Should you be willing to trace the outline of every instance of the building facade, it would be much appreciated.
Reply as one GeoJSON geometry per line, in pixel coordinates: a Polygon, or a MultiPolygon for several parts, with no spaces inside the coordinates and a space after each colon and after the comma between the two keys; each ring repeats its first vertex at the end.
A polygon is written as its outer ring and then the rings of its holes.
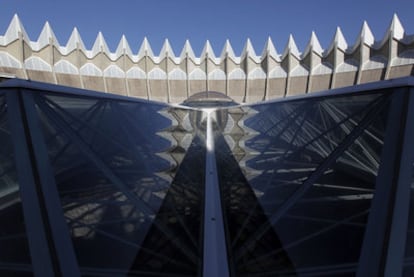
{"type": "Polygon", "coordinates": [[[208,42],[201,58],[195,58],[188,42],[180,58],[174,56],[167,41],[159,56],[154,56],[146,39],[137,56],[132,54],[124,38],[115,54],[108,52],[101,34],[92,50],[85,50],[76,30],[65,47],[60,47],[47,23],[37,43],[29,40],[18,18],[14,18],[5,36],[0,37],[0,68],[3,80],[0,86],[0,276],[74,277],[81,276],[199,277],[328,276],[414,276],[414,77],[394,78],[412,75],[412,38],[406,35],[395,15],[388,33],[381,42],[375,42],[366,23],[355,46],[347,47],[339,29],[330,49],[322,50],[314,34],[305,54],[299,54],[291,37],[285,54],[277,55],[269,39],[263,55],[259,58],[248,41],[242,56],[235,58],[227,42],[221,58],[216,58],[208,42]]]}
{"type": "Polygon", "coordinates": [[[27,34],[17,14],[12,20],[5,34],[0,37],[0,73],[5,77],[15,77],[68,86],[112,93],[170,103],[180,103],[195,93],[203,91],[220,91],[240,103],[249,103],[337,88],[412,75],[414,60],[414,39],[412,35],[405,34],[404,29],[396,15],[392,19],[390,26],[384,37],[379,40],[375,39],[367,23],[364,23],[357,40],[353,45],[348,45],[339,27],[331,43],[326,49],[321,46],[314,32],[305,50],[300,52],[291,36],[283,52],[278,53],[269,37],[261,54],[257,53],[248,39],[240,56],[236,56],[228,40],[220,53],[217,57],[208,40],[199,58],[195,55],[188,40],[177,57],[167,39],[158,56],[154,54],[148,41],[144,39],[137,53],[132,51],[126,38],[123,36],[115,52],[109,50],[102,33],[98,34],[92,49],[86,49],[76,27],[65,46],[60,45],[50,25],[46,23],[37,41],[31,40],[27,34]]]}
{"type": "MultiPolygon", "coordinates": [[[[413,180],[414,148],[414,81],[410,78],[393,80],[249,105],[239,105],[226,99],[222,106],[214,108],[198,95],[186,106],[175,106],[133,98],[15,79],[0,83],[1,138],[0,174],[0,276],[300,276],[409,276],[413,274],[414,240],[413,231],[414,191],[413,180]]],[[[220,97],[208,97],[215,105],[220,97]]]]}

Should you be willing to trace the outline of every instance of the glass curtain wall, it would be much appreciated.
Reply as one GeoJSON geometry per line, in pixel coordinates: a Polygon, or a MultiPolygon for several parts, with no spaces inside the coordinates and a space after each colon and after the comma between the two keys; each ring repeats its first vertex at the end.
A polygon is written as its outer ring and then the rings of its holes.
{"type": "Polygon", "coordinates": [[[108,95],[39,84],[33,86],[21,81],[20,86],[0,86],[0,220],[0,276],[205,276],[204,262],[209,259],[203,251],[206,235],[205,202],[208,174],[214,175],[218,181],[221,221],[223,226],[226,251],[224,256],[230,276],[363,276],[365,271],[386,275],[396,267],[400,275],[410,276],[413,271],[413,200],[412,169],[414,149],[406,146],[412,132],[413,98],[410,87],[403,87],[321,95],[254,104],[214,108],[175,106],[108,95]],[[207,149],[207,124],[212,124],[214,149],[207,149]],[[210,151],[214,151],[216,166],[205,166],[210,151]],[[379,246],[378,255],[371,255],[369,250],[379,246]]]}

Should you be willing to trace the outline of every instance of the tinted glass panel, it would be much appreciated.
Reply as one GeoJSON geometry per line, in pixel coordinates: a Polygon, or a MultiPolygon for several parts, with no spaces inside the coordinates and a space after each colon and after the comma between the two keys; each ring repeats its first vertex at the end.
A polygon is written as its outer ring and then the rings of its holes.
{"type": "Polygon", "coordinates": [[[375,180],[378,170],[387,116],[389,96],[372,94],[349,97],[343,97],[258,105],[251,108],[230,109],[229,115],[237,124],[227,125],[223,136],[217,134],[216,147],[225,218],[227,222],[228,245],[233,274],[239,276],[277,276],[285,274],[320,275],[355,274],[371,202],[375,188],[375,180]]]}
{"type": "Polygon", "coordinates": [[[20,270],[25,271],[31,271],[31,261],[23,214],[21,198],[19,192],[19,186],[15,164],[15,160],[9,125],[10,123],[8,119],[7,110],[6,97],[0,93],[0,139],[1,143],[0,152],[0,220],[1,224],[0,233],[0,275],[5,276],[29,276],[33,274],[29,273],[19,273],[20,270]],[[8,269],[8,274],[5,270],[2,274],[2,269],[8,269]]]}
{"type": "Polygon", "coordinates": [[[187,111],[179,110],[170,111],[163,106],[154,104],[127,102],[99,99],[37,95],[36,101],[52,164],[65,218],[67,222],[81,270],[87,276],[108,273],[116,275],[131,274],[142,276],[154,276],[162,272],[184,276],[197,276],[201,264],[201,217],[203,204],[204,144],[192,129],[177,123],[179,118],[189,116],[187,111]]]}
{"type": "Polygon", "coordinates": [[[413,165],[410,195],[409,215],[408,226],[406,244],[404,264],[404,268],[403,272],[404,276],[413,276],[414,274],[414,165],[413,165]]]}
{"type": "MultiPolygon", "coordinates": [[[[212,121],[215,144],[208,143],[210,151],[214,146],[217,167],[208,165],[209,176],[218,176],[230,276],[355,276],[365,236],[376,238],[365,233],[367,222],[374,223],[379,211],[372,212],[371,203],[374,196],[383,197],[375,184],[379,170],[390,170],[380,166],[392,90],[369,92],[297,99],[246,106],[222,107],[215,111],[204,111],[182,107],[174,107],[153,103],[80,95],[57,94],[37,91],[33,95],[60,199],[61,209],[82,275],[93,276],[203,276],[203,261],[214,261],[214,249],[203,257],[204,221],[216,221],[216,217],[204,218],[206,174],[206,113],[212,121]]],[[[13,150],[15,142],[11,140],[6,98],[0,94],[0,221],[0,276],[32,276],[32,269],[23,216],[13,150]]],[[[414,275],[414,238],[413,233],[414,185],[410,187],[410,214],[404,263],[404,276],[414,275]]],[[[51,246],[58,244],[49,233],[51,226],[44,226],[51,246]]],[[[24,94],[20,106],[24,109],[30,102],[24,94]]],[[[52,246],[51,253],[56,265],[60,263],[52,246]]],[[[48,199],[40,198],[42,207],[48,199]]],[[[217,230],[222,227],[218,219],[217,230]]]]}

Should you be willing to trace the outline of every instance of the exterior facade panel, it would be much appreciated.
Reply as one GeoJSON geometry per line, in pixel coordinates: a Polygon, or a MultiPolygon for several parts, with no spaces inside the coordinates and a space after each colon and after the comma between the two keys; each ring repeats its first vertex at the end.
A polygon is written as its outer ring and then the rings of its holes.
{"type": "Polygon", "coordinates": [[[177,104],[182,102],[181,94],[186,96],[207,90],[218,91],[231,96],[238,102],[249,103],[293,95],[302,95],[308,93],[413,75],[412,66],[414,62],[413,36],[406,34],[401,23],[395,14],[384,37],[379,39],[374,37],[367,23],[363,24],[357,40],[352,44],[348,44],[339,27],[334,35],[331,43],[325,49],[321,46],[315,33],[312,33],[308,43],[303,51],[299,50],[293,37],[289,37],[287,45],[282,51],[278,52],[270,38],[266,41],[261,56],[257,54],[251,42],[248,39],[240,56],[235,55],[230,42],[226,41],[219,56],[215,54],[208,40],[200,56],[196,56],[189,41],[185,43],[179,55],[175,54],[167,39],[159,54],[155,55],[147,38],[144,39],[137,53],[132,51],[126,38],[122,37],[115,52],[110,51],[102,34],[98,34],[92,49],[86,49],[78,30],[74,29],[66,45],[60,45],[50,25],[46,23],[37,40],[31,40],[25,30],[17,14],[12,20],[4,35],[0,37],[0,77],[5,78],[21,78],[100,91],[177,104]],[[139,92],[134,91],[132,85],[140,81],[146,84],[145,90],[140,84],[139,92]],[[62,74],[70,75],[64,78],[62,74]]]}
{"type": "Polygon", "coordinates": [[[1,227],[0,273],[6,276],[192,276],[240,276],[409,276],[412,272],[412,224],[414,140],[414,82],[409,78],[247,105],[239,105],[228,100],[220,102],[220,93],[200,95],[188,100],[185,105],[172,105],[126,97],[20,80],[11,80],[0,85],[1,137],[1,227]]]}

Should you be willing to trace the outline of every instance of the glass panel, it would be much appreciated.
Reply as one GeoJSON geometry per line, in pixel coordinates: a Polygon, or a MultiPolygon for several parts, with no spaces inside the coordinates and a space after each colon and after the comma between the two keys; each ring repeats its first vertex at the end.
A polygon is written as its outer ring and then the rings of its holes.
{"type": "Polygon", "coordinates": [[[204,170],[204,143],[188,125],[182,124],[184,118],[189,118],[189,112],[184,110],[169,110],[163,105],[66,96],[37,95],[36,100],[52,164],[65,218],[67,222],[82,273],[86,276],[95,276],[100,274],[152,276],[163,273],[184,276],[197,276],[201,267],[202,241],[201,243],[204,170]]]}
{"type": "Polygon", "coordinates": [[[218,168],[223,200],[224,215],[227,225],[228,245],[233,275],[238,276],[274,276],[294,274],[318,276],[323,274],[331,276],[354,276],[358,261],[379,165],[387,116],[389,96],[380,94],[315,99],[258,105],[250,108],[229,109],[229,115],[235,123],[226,125],[223,137],[218,134],[216,144],[218,168]],[[365,123],[368,127],[360,129],[365,123]],[[325,163],[328,158],[333,162],[325,163]]]}
{"type": "Polygon", "coordinates": [[[253,176],[260,174],[249,182],[255,190],[268,192],[261,199],[263,204],[267,206],[266,210],[271,213],[276,210],[286,197],[295,191],[326,157],[335,150],[338,145],[367,113],[367,107],[377,104],[377,94],[357,97],[334,98],[324,100],[300,101],[271,106],[258,107],[259,113],[245,121],[244,125],[257,131],[256,135],[245,143],[247,148],[253,150],[248,152],[249,158],[245,160],[246,168],[254,172],[253,176]],[[270,203],[266,202],[270,198],[270,203]]]}
{"type": "Polygon", "coordinates": [[[21,200],[19,192],[19,184],[17,178],[17,174],[15,166],[15,160],[7,113],[7,106],[4,95],[0,93],[0,140],[1,144],[0,151],[0,220],[1,224],[0,233],[0,276],[32,276],[31,260],[25,226],[21,200]],[[28,271],[27,273],[19,272],[20,271],[28,271]]]}
{"type": "Polygon", "coordinates": [[[410,194],[409,216],[408,225],[406,244],[404,264],[403,272],[403,276],[413,276],[414,274],[414,166],[413,164],[411,185],[410,194]]]}
{"type": "Polygon", "coordinates": [[[0,268],[0,276],[15,277],[29,277],[34,276],[31,269],[26,269],[31,272],[24,272],[20,270],[24,270],[20,267],[19,267],[17,268],[16,268],[8,270],[1,270],[0,268]]]}

